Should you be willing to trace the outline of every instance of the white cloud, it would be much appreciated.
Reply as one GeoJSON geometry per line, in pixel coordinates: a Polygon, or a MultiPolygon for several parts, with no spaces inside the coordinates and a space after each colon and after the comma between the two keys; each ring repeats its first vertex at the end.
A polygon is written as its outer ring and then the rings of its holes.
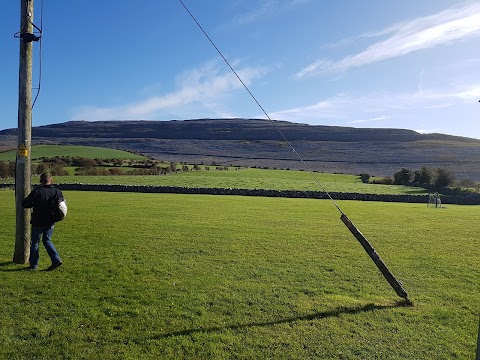
{"type": "Polygon", "coordinates": [[[480,4],[476,2],[460,7],[454,7],[431,16],[414,19],[410,21],[400,22],[378,32],[361,35],[366,38],[380,37],[388,35],[389,37],[382,41],[377,42],[371,45],[365,50],[353,55],[348,56],[340,60],[333,60],[319,59],[297,72],[296,79],[331,72],[343,72],[352,68],[366,65],[405,55],[415,51],[434,47],[456,41],[480,36],[480,4]]]}
{"type": "Polygon", "coordinates": [[[424,109],[434,109],[447,108],[455,105],[452,103],[442,103],[444,104],[440,104],[428,105],[424,106],[424,109]]]}
{"type": "Polygon", "coordinates": [[[290,9],[293,7],[309,2],[311,0],[260,0],[258,5],[253,10],[239,15],[233,20],[240,24],[249,24],[256,21],[263,19],[264,17],[279,13],[286,10],[290,9]]]}
{"type": "MultiPolygon", "coordinates": [[[[161,112],[182,114],[187,106],[197,105],[199,107],[205,107],[213,112],[212,116],[219,116],[228,113],[219,102],[232,92],[244,87],[232,72],[216,62],[210,62],[200,67],[187,71],[179,75],[176,80],[177,90],[160,96],[151,96],[143,100],[124,105],[108,107],[85,106],[77,109],[71,119],[94,120],[142,119],[151,119],[161,112]]],[[[263,76],[270,70],[266,68],[240,67],[235,71],[247,86],[254,80],[263,76]]]]}
{"type": "Polygon", "coordinates": [[[323,121],[333,121],[347,123],[361,123],[369,121],[377,121],[390,119],[395,115],[400,116],[412,110],[416,112],[423,109],[436,109],[463,104],[467,101],[474,103],[480,99],[480,85],[472,85],[460,88],[440,89],[424,89],[415,92],[393,93],[373,93],[360,96],[355,96],[344,94],[337,95],[312,105],[283,110],[269,114],[273,118],[279,120],[295,121],[309,123],[319,123],[323,121]],[[356,120],[364,118],[367,120],[356,120]]]}
{"type": "Polygon", "coordinates": [[[381,121],[388,119],[390,118],[387,116],[380,116],[378,117],[368,119],[358,120],[349,121],[350,124],[356,124],[372,122],[381,121]]]}
{"type": "Polygon", "coordinates": [[[478,99],[480,100],[480,85],[478,86],[473,86],[464,90],[455,95],[459,98],[464,100],[465,101],[469,101],[473,100],[478,99]]]}
{"type": "Polygon", "coordinates": [[[480,59],[468,59],[464,61],[468,64],[471,64],[475,66],[478,66],[476,65],[480,64],[480,59]]]}
{"type": "Polygon", "coordinates": [[[434,128],[430,129],[414,129],[414,131],[415,131],[422,134],[428,134],[437,133],[441,132],[441,130],[437,128],[434,128]]]}
{"type": "Polygon", "coordinates": [[[419,79],[417,89],[418,87],[418,91],[423,91],[424,83],[424,79],[425,71],[423,68],[419,75],[419,79]]]}

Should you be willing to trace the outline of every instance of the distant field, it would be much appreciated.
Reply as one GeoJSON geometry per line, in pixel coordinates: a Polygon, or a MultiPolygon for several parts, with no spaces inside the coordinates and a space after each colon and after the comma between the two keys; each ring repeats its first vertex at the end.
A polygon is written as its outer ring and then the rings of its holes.
{"type": "MultiPolygon", "coordinates": [[[[64,266],[54,272],[25,272],[24,266],[11,264],[15,232],[14,192],[0,189],[0,358],[11,359],[39,358],[160,359],[307,359],[474,359],[480,304],[480,251],[477,222],[480,215],[480,206],[449,206],[445,209],[429,209],[420,204],[339,201],[341,208],[367,237],[409,293],[415,305],[411,308],[402,303],[357,242],[339,220],[339,213],[329,201],[321,200],[194,195],[64,192],[70,206],[67,218],[56,226],[54,241],[63,258],[64,266]]],[[[42,247],[40,266],[44,269],[50,264],[42,247]]]]}
{"type": "MultiPolygon", "coordinates": [[[[45,157],[65,156],[89,158],[93,159],[97,158],[104,159],[118,158],[123,159],[144,159],[147,157],[120,150],[89,146],[76,146],[54,145],[33,145],[31,152],[31,159],[33,160],[45,157]]],[[[16,150],[12,150],[0,153],[0,160],[6,161],[7,160],[15,160],[16,154],[16,150]]]]}
{"type": "MultiPolygon", "coordinates": [[[[137,185],[176,186],[196,188],[231,188],[254,189],[297,190],[322,191],[319,186],[308,172],[289,170],[246,169],[221,171],[210,168],[212,170],[205,170],[175,173],[165,176],[60,176],[53,178],[56,183],[106,184],[137,185]]],[[[372,194],[415,194],[422,195],[426,193],[426,189],[396,185],[378,185],[362,183],[358,176],[337,174],[329,174],[315,173],[315,176],[326,190],[330,192],[348,192],[372,194]]],[[[12,183],[13,179],[3,181],[12,183]]]]}
{"type": "MultiPolygon", "coordinates": [[[[230,167],[228,171],[220,171],[211,166],[209,171],[202,166],[202,170],[176,173],[165,176],[74,176],[74,168],[66,168],[71,175],[55,177],[54,182],[59,183],[138,185],[175,186],[197,188],[228,188],[285,190],[321,191],[322,187],[329,192],[346,192],[372,194],[415,194],[422,195],[427,193],[424,189],[420,188],[402,186],[363,184],[358,176],[340,174],[314,173],[315,178],[321,183],[320,187],[316,181],[309,172],[292,170],[284,170],[250,169],[230,167]]],[[[38,145],[33,147],[32,158],[63,156],[75,156],[91,158],[145,159],[145,157],[120,150],[83,146],[38,145]]],[[[13,160],[15,156],[15,151],[0,153],[0,160],[13,160]]],[[[13,179],[1,180],[6,183],[13,183],[13,179]]],[[[36,184],[36,178],[31,181],[36,184]]]]}

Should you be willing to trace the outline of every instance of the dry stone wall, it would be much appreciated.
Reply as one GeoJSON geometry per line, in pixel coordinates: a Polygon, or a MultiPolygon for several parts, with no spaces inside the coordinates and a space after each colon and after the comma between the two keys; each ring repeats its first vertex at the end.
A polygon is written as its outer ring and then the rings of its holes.
{"type": "MultiPolygon", "coordinates": [[[[218,188],[196,188],[165,186],[122,185],[88,184],[58,184],[57,187],[62,190],[87,191],[114,192],[164,193],[183,194],[229,195],[272,197],[303,198],[328,199],[327,193],[319,191],[274,190],[254,189],[218,188]]],[[[333,192],[329,194],[336,200],[348,200],[413,203],[422,203],[426,204],[428,201],[428,195],[398,195],[376,194],[348,193],[341,193],[333,192]]],[[[441,196],[442,204],[480,205],[480,194],[469,194],[455,195],[449,194],[441,196]]],[[[13,188],[13,184],[0,184],[0,188],[13,188]]]]}

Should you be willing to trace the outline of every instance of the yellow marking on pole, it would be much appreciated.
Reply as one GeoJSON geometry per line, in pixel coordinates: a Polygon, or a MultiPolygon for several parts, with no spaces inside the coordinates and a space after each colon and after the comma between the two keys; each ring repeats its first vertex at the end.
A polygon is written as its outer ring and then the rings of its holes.
{"type": "Polygon", "coordinates": [[[20,144],[20,145],[18,149],[18,156],[21,157],[27,157],[28,155],[28,151],[24,143],[20,144]]]}

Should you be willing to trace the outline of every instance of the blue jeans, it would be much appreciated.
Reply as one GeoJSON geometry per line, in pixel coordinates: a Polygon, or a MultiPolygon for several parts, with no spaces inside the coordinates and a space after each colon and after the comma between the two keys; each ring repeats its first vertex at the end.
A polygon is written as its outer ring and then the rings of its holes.
{"type": "Polygon", "coordinates": [[[52,264],[58,264],[61,260],[59,255],[54,245],[51,240],[53,234],[54,228],[54,225],[41,227],[32,226],[31,241],[30,252],[30,256],[29,260],[31,268],[37,268],[39,260],[39,243],[41,238],[47,252],[50,257],[52,264]]]}

